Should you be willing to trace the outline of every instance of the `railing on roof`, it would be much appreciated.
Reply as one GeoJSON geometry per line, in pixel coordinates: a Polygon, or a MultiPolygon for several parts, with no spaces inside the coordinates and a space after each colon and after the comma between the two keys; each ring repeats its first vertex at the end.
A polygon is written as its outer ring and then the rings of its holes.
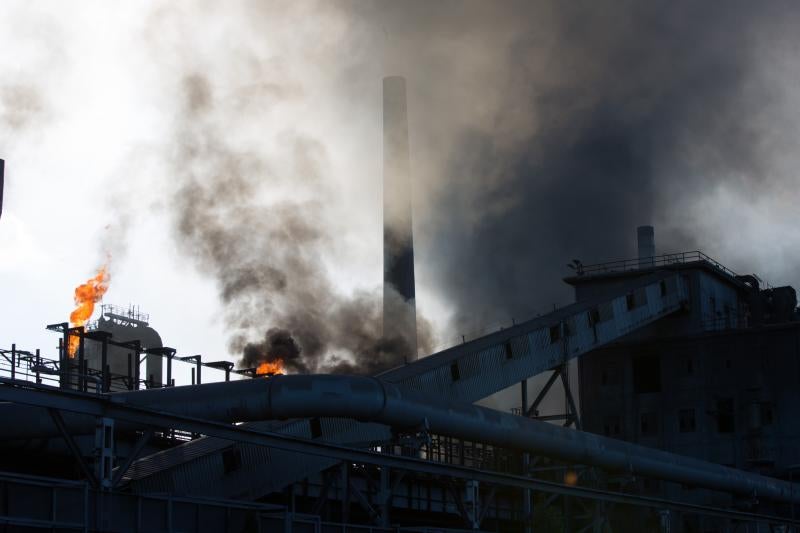
{"type": "Polygon", "coordinates": [[[138,305],[130,305],[126,307],[110,304],[102,304],[101,309],[102,315],[111,314],[131,319],[148,324],[149,322],[149,314],[141,312],[138,305]]]}
{"type": "Polygon", "coordinates": [[[578,275],[583,275],[593,273],[635,271],[640,269],[704,261],[724,273],[735,278],[738,274],[701,251],[695,250],[691,251],[668,254],[645,258],[639,258],[613,261],[588,265],[578,264],[569,266],[573,267],[578,275]]]}

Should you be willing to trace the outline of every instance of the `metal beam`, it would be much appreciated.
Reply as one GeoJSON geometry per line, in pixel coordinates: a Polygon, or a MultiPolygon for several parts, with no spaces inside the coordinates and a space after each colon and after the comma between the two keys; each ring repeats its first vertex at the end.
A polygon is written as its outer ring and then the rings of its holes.
{"type": "Polygon", "coordinates": [[[334,474],[330,471],[324,471],[322,474],[323,480],[323,484],[319,494],[312,508],[312,514],[319,516],[327,500],[328,494],[334,480],[334,474]]]}
{"type": "Polygon", "coordinates": [[[477,522],[480,525],[483,521],[490,506],[495,497],[497,488],[496,486],[492,486],[490,490],[488,495],[484,498],[484,502],[481,506],[481,509],[478,517],[477,522]]]}
{"type": "Polygon", "coordinates": [[[523,411],[527,417],[535,415],[537,409],[544,398],[561,373],[561,367],[559,366],[553,370],[551,375],[546,383],[539,392],[531,405],[528,409],[523,411]]]}
{"type": "Polygon", "coordinates": [[[347,483],[344,488],[345,494],[345,500],[347,500],[346,494],[353,494],[361,507],[367,512],[374,524],[379,525],[381,524],[381,513],[376,510],[356,485],[352,483],[348,476],[348,480],[343,481],[347,483]]]}
{"type": "Polygon", "coordinates": [[[582,426],[578,410],[572,394],[569,382],[568,371],[566,364],[562,367],[560,374],[566,398],[568,403],[571,416],[564,425],[569,425],[570,423],[574,423],[576,429],[581,430],[582,426]]]}
{"type": "Polygon", "coordinates": [[[152,437],[155,432],[151,429],[147,429],[137,440],[134,446],[130,452],[124,464],[117,468],[112,481],[112,487],[116,487],[119,483],[124,475],[133,463],[138,457],[146,444],[152,437]]]}
{"type": "Polygon", "coordinates": [[[92,488],[97,488],[98,484],[97,479],[88,466],[77,444],[68,431],[61,415],[57,409],[52,407],[47,409],[53,421],[58,428],[62,436],[85,477],[92,488]]]}

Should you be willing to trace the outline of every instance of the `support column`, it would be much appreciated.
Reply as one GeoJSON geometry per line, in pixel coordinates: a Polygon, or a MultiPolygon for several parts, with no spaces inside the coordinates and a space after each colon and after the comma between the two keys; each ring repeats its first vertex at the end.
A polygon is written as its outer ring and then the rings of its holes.
{"type": "Polygon", "coordinates": [[[342,487],[341,502],[341,519],[342,523],[347,524],[349,521],[350,493],[349,462],[342,462],[341,467],[341,483],[342,487]]]}
{"type": "Polygon", "coordinates": [[[381,517],[380,522],[381,527],[388,528],[390,525],[390,509],[391,505],[392,489],[390,485],[390,470],[384,466],[380,466],[380,513],[381,517]]]}
{"type": "Polygon", "coordinates": [[[78,374],[77,387],[79,391],[86,392],[86,379],[85,356],[85,327],[81,326],[74,328],[79,337],[78,352],[78,374]]]}
{"type": "Polygon", "coordinates": [[[69,385],[69,357],[68,353],[69,335],[69,323],[60,323],[63,333],[63,338],[59,340],[59,379],[61,388],[67,388],[69,385]]]}
{"type": "Polygon", "coordinates": [[[167,354],[167,375],[166,386],[173,386],[172,375],[172,366],[173,358],[176,352],[172,352],[167,354]]]}
{"type": "Polygon", "coordinates": [[[480,507],[479,488],[479,482],[475,480],[468,480],[465,485],[464,501],[471,527],[474,530],[478,530],[480,525],[479,522],[480,507]]]}
{"type": "Polygon", "coordinates": [[[102,335],[101,346],[101,362],[102,392],[106,393],[110,391],[110,381],[111,383],[110,369],[108,363],[108,341],[111,334],[102,335]]]}
{"type": "MultiPolygon", "coordinates": [[[[532,533],[533,530],[532,525],[533,512],[532,511],[532,493],[531,489],[523,489],[523,520],[525,533],[532,533]]],[[[527,380],[521,381],[521,413],[526,414],[528,407],[527,380]]],[[[525,452],[522,457],[522,476],[529,476],[530,454],[525,452]]]]}
{"type": "Polygon", "coordinates": [[[95,434],[95,474],[101,489],[106,490],[110,490],[113,486],[113,477],[112,472],[114,464],[114,420],[110,418],[98,417],[96,421],[95,434]]]}
{"type": "Polygon", "coordinates": [[[40,349],[37,348],[35,354],[35,377],[37,385],[42,383],[40,372],[41,364],[41,358],[40,349]]]}

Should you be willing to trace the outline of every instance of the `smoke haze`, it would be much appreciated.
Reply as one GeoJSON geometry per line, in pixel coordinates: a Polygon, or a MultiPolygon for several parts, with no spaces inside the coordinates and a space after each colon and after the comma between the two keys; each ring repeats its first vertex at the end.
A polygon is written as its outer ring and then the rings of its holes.
{"type": "MultiPolygon", "coordinates": [[[[231,356],[248,366],[253,356],[289,349],[295,371],[352,371],[370,373],[399,363],[404,339],[381,340],[381,79],[390,74],[407,78],[417,290],[419,321],[420,352],[568,302],[573,295],[560,280],[572,258],[588,263],[634,255],[635,226],[654,223],[658,252],[700,248],[740,272],[756,271],[774,284],[799,284],[800,237],[793,217],[800,197],[796,176],[800,107],[796,90],[800,75],[799,5],[789,1],[708,3],[686,2],[374,1],[267,2],[238,0],[220,6],[157,1],[132,7],[115,18],[110,12],[92,22],[66,16],[25,16],[15,40],[38,39],[23,63],[34,65],[0,84],[0,142],[39,145],[36,134],[56,124],[70,108],[100,100],[107,115],[86,113],[93,130],[107,131],[115,149],[88,148],[78,156],[102,159],[113,191],[104,194],[109,246],[123,251],[142,223],[170,235],[180,266],[214,281],[231,356]],[[112,114],[132,101],[141,109],[143,140],[116,142],[132,119],[112,114]],[[87,70],[86,51],[98,51],[92,83],[79,83],[87,70]],[[120,84],[120,69],[137,82],[120,84]],[[75,71],[67,85],[59,76],[75,71]]],[[[80,229],[99,222],[80,212],[80,229]]],[[[65,185],[51,190],[54,198],[71,192],[65,185]]]]}
{"type": "Polygon", "coordinates": [[[755,240],[745,253],[732,244],[737,239],[727,228],[737,212],[782,190],[795,190],[795,172],[778,163],[796,141],[797,115],[783,85],[796,82],[797,64],[787,69],[786,56],[799,48],[790,21],[797,22],[800,8],[791,2],[769,2],[763,10],[743,1],[720,5],[685,2],[476,3],[438,4],[389,13],[405,33],[390,53],[403,55],[411,77],[417,123],[412,135],[417,168],[425,172],[416,204],[419,208],[418,256],[427,263],[424,273],[453,306],[458,331],[472,331],[497,321],[526,318],[570,300],[571,294],[558,280],[569,272],[564,265],[575,258],[591,262],[634,256],[635,226],[655,223],[657,247],[662,253],[700,248],[741,269],[760,268],[753,258],[765,240],[755,240]],[[718,204],[711,211],[699,207],[721,191],[752,199],[730,211],[718,204]]]}
{"type": "MultiPolygon", "coordinates": [[[[444,340],[514,318],[521,319],[570,300],[569,291],[559,283],[565,263],[576,257],[588,262],[631,256],[636,225],[655,223],[659,251],[676,251],[701,247],[713,253],[730,251],[698,232],[696,215],[675,217],[713,190],[758,191],[763,184],[793,179],[775,172],[771,157],[784,146],[768,129],[783,124],[781,104],[763,71],[776,45],[793,47],[788,21],[799,14],[792,3],[776,3],[755,12],[746,1],[725,6],[674,2],[598,4],[448,2],[331,4],[312,15],[303,8],[266,8],[244,2],[237,13],[252,20],[257,33],[270,34],[277,19],[297,20],[308,14],[301,27],[334,46],[330,51],[304,42],[292,76],[283,72],[290,57],[261,57],[256,49],[234,55],[235,62],[259,66],[228,85],[232,92],[221,97],[210,87],[221,80],[199,72],[186,71],[184,105],[176,130],[180,143],[174,163],[177,236],[183,250],[218,280],[234,353],[241,353],[257,332],[280,327],[296,338],[301,351],[299,371],[333,370],[372,372],[401,362],[380,339],[379,292],[363,287],[351,295],[341,294],[326,272],[323,257],[333,253],[339,239],[330,229],[338,198],[327,159],[335,144],[330,131],[312,127],[305,131],[281,125],[278,157],[291,159],[289,165],[275,165],[267,149],[246,135],[230,137],[240,127],[251,134],[271,119],[260,110],[306,100],[320,80],[313,77],[313,66],[342,63],[342,50],[354,52],[346,78],[335,80],[327,104],[356,88],[369,91],[369,116],[378,114],[380,76],[397,72],[408,75],[417,242],[421,283],[445,302],[452,314],[444,340]],[[291,199],[275,200],[275,190],[292,187],[291,199]],[[263,190],[270,190],[270,205],[260,202],[263,190]]],[[[377,137],[379,130],[363,128],[350,133],[377,137]]],[[[423,353],[431,348],[431,334],[421,336],[423,353]]]]}

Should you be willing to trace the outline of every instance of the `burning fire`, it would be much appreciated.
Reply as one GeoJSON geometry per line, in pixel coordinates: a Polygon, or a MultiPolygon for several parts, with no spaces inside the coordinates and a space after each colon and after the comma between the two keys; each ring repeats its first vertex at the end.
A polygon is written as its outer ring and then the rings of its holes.
{"type": "MultiPolygon", "coordinates": [[[[93,313],[95,303],[99,301],[107,290],[110,279],[107,265],[103,265],[95,276],[91,278],[84,283],[75,288],[74,296],[74,300],[76,307],[70,315],[70,327],[84,326],[91,317],[93,313]]],[[[75,336],[69,336],[68,353],[70,357],[74,357],[79,345],[79,338],[75,336]]]]}
{"type": "Polygon", "coordinates": [[[284,374],[283,359],[278,358],[271,362],[264,362],[259,365],[256,370],[256,375],[284,374]]]}

